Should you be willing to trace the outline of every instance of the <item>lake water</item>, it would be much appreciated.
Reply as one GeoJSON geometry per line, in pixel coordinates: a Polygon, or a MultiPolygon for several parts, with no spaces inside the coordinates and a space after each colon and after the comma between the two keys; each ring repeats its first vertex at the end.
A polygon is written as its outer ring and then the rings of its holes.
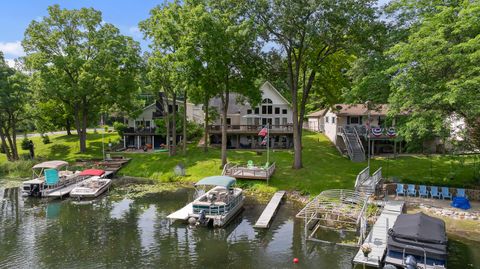
{"type": "MultiPolygon", "coordinates": [[[[256,230],[252,227],[263,207],[251,201],[245,205],[245,210],[230,224],[224,229],[192,228],[180,223],[170,223],[165,216],[185,205],[192,196],[192,190],[184,189],[174,192],[165,192],[141,198],[129,199],[122,196],[105,196],[90,203],[78,204],[69,199],[53,201],[21,197],[18,189],[0,189],[0,268],[137,268],[141,267],[148,268],[351,268],[351,261],[357,249],[304,241],[302,221],[293,218],[298,209],[289,202],[283,205],[269,230],[256,230]],[[300,262],[296,264],[291,263],[295,256],[300,262]]],[[[450,255],[449,268],[480,268],[480,244],[461,240],[450,240],[450,255]]]]}

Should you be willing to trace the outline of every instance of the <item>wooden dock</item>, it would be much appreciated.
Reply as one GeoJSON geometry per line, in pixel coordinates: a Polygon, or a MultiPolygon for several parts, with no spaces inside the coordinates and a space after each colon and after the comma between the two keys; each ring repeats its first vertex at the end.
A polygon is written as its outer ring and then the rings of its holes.
{"type": "Polygon", "coordinates": [[[274,195],[270,201],[267,205],[257,221],[253,227],[256,228],[269,228],[272,219],[277,211],[281,201],[284,196],[286,192],[284,191],[279,191],[274,194],[274,195]]]}
{"type": "Polygon", "coordinates": [[[360,248],[353,260],[353,262],[355,265],[359,264],[378,268],[380,267],[380,263],[385,253],[387,245],[388,233],[389,228],[393,226],[398,216],[402,213],[404,205],[404,201],[386,201],[386,202],[381,214],[372,228],[365,240],[364,243],[368,243],[372,247],[372,251],[366,259],[363,254],[360,248]]]}
{"type": "Polygon", "coordinates": [[[175,220],[187,220],[189,215],[189,214],[193,213],[193,208],[192,203],[194,202],[191,202],[179,210],[174,212],[167,216],[168,219],[175,220]]]}

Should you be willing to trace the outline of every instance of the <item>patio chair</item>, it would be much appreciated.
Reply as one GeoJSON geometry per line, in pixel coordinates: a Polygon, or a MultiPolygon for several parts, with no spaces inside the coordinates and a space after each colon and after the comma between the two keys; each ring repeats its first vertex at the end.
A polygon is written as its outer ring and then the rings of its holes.
{"type": "Polygon", "coordinates": [[[49,186],[58,184],[59,180],[59,175],[57,170],[55,169],[45,169],[44,173],[45,177],[45,184],[49,186]]]}
{"type": "Polygon", "coordinates": [[[397,184],[396,193],[397,197],[398,195],[402,195],[405,196],[405,193],[404,184],[397,184]]]}
{"type": "Polygon", "coordinates": [[[247,168],[249,169],[253,169],[254,167],[253,161],[252,160],[248,160],[247,164],[247,168]]]}
{"type": "Polygon", "coordinates": [[[447,198],[451,200],[452,197],[448,187],[442,187],[442,191],[441,193],[442,199],[443,199],[447,198]]]}
{"type": "Polygon", "coordinates": [[[418,194],[419,192],[419,197],[423,197],[428,198],[428,194],[427,187],[424,185],[419,185],[419,189],[418,194]]]}
{"type": "Polygon", "coordinates": [[[407,195],[409,196],[413,196],[415,197],[417,193],[417,189],[416,191],[415,186],[414,184],[408,184],[407,191],[407,195]]]}
{"type": "Polygon", "coordinates": [[[437,197],[436,198],[440,199],[440,194],[438,190],[438,187],[436,186],[431,186],[430,189],[430,194],[431,198],[437,197]]]}
{"type": "Polygon", "coordinates": [[[267,161],[263,167],[264,169],[268,169],[270,165],[269,161],[268,163],[267,161]]]}
{"type": "Polygon", "coordinates": [[[457,197],[461,197],[469,199],[468,198],[468,197],[465,193],[465,189],[461,188],[457,188],[456,198],[457,197]]]}

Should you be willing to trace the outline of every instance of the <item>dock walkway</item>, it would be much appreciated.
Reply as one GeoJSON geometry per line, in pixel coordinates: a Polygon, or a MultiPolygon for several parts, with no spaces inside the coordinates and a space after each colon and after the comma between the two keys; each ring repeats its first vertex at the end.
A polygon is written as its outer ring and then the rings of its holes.
{"type": "Polygon", "coordinates": [[[372,228],[365,240],[364,243],[368,243],[372,247],[372,251],[366,259],[363,254],[360,248],[353,260],[354,265],[359,264],[378,268],[386,250],[387,244],[388,235],[388,231],[394,224],[398,216],[402,213],[404,205],[404,201],[386,201],[385,205],[381,214],[372,228]]]}
{"type": "Polygon", "coordinates": [[[174,212],[166,217],[172,220],[187,220],[189,215],[189,214],[193,213],[193,209],[192,204],[194,202],[191,202],[179,210],[174,212]]]}
{"type": "Polygon", "coordinates": [[[70,193],[77,185],[78,184],[72,184],[58,189],[54,191],[46,193],[45,197],[55,197],[60,198],[70,193]]]}
{"type": "Polygon", "coordinates": [[[253,227],[256,228],[268,228],[272,219],[275,214],[276,213],[281,201],[284,196],[286,192],[284,191],[279,191],[274,194],[274,195],[270,201],[267,205],[257,221],[253,227]]]}

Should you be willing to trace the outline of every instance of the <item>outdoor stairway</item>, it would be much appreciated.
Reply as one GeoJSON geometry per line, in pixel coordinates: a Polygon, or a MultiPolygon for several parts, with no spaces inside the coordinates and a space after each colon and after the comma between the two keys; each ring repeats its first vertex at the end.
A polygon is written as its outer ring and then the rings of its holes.
{"type": "Polygon", "coordinates": [[[363,193],[367,195],[371,195],[375,194],[376,189],[378,185],[382,182],[383,178],[382,173],[382,169],[381,167],[377,170],[370,176],[370,171],[369,167],[366,167],[365,169],[360,172],[357,176],[355,184],[355,191],[363,193]]]}
{"type": "Polygon", "coordinates": [[[355,162],[361,162],[365,161],[365,153],[363,149],[363,145],[362,145],[357,133],[351,132],[345,132],[345,136],[344,136],[346,139],[345,144],[350,147],[351,151],[352,152],[349,152],[350,159],[355,162]]]}

